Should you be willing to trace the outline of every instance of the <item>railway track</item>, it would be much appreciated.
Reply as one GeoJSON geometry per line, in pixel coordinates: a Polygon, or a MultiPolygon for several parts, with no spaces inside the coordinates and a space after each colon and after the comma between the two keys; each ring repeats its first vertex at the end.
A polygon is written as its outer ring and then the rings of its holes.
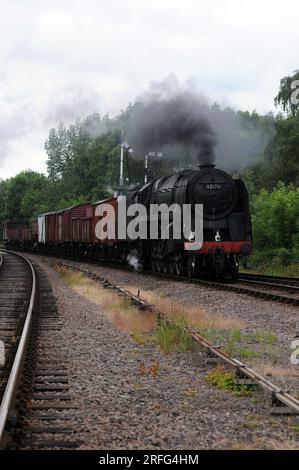
{"type": "Polygon", "coordinates": [[[33,267],[23,256],[7,253],[1,255],[0,290],[1,319],[0,328],[0,338],[4,347],[4,356],[1,367],[1,397],[2,399],[0,411],[0,443],[3,444],[6,426],[9,419],[12,415],[19,383],[21,375],[32,324],[33,309],[37,294],[36,277],[33,267]]]}
{"type": "Polygon", "coordinates": [[[270,282],[254,279],[244,279],[241,274],[239,279],[234,283],[199,279],[190,279],[193,283],[207,287],[212,287],[219,290],[230,291],[247,295],[263,300],[268,300],[282,303],[297,306],[299,306],[299,287],[292,285],[282,284],[278,282],[270,282]]]}
{"type": "Polygon", "coordinates": [[[2,251],[0,258],[0,308],[1,312],[0,323],[0,338],[5,344],[5,363],[0,370],[1,375],[0,448],[35,449],[53,448],[57,449],[76,448],[81,444],[74,438],[77,426],[75,408],[69,393],[66,353],[63,347],[63,338],[55,300],[48,280],[42,271],[36,269],[28,259],[17,253],[2,251]]]}
{"type": "Polygon", "coordinates": [[[299,287],[299,278],[295,278],[291,277],[283,276],[265,275],[248,273],[240,273],[239,275],[239,279],[253,281],[259,281],[269,283],[273,283],[283,285],[291,286],[295,286],[299,287]]]}
{"type": "MultiPolygon", "coordinates": [[[[229,291],[247,295],[253,297],[263,300],[268,300],[296,306],[299,306],[299,279],[289,277],[261,275],[256,274],[240,273],[239,278],[236,282],[226,281],[217,279],[199,278],[194,278],[183,275],[178,275],[161,272],[155,272],[148,270],[143,270],[145,274],[166,279],[183,282],[189,282],[209,288],[214,288],[218,290],[229,291]]],[[[92,263],[102,266],[127,270],[129,271],[133,269],[125,264],[110,263],[100,260],[95,261],[85,258],[68,258],[73,261],[92,263]]]]}
{"type": "Polygon", "coordinates": [[[282,284],[278,279],[275,283],[275,278],[273,278],[273,282],[264,281],[264,275],[261,280],[257,274],[251,278],[244,277],[241,273],[237,282],[224,282],[217,279],[209,279],[189,278],[186,276],[179,276],[171,274],[148,271],[147,274],[176,281],[187,282],[209,288],[214,288],[218,290],[229,291],[248,295],[260,299],[273,301],[298,306],[299,304],[299,280],[298,283],[298,287],[296,284],[297,280],[292,278],[289,284],[287,280],[282,284]]]}
{"type": "Polygon", "coordinates": [[[107,279],[88,270],[67,264],[60,263],[61,266],[74,271],[79,272],[92,279],[100,283],[103,287],[112,289],[120,293],[130,300],[135,305],[144,310],[150,310],[156,313],[157,317],[171,323],[175,323],[188,334],[206,351],[208,361],[214,364],[219,361],[235,371],[235,382],[240,385],[255,386],[259,387],[270,394],[271,400],[271,410],[273,414],[299,414],[299,400],[286,391],[281,389],[266,378],[239,360],[232,357],[218,347],[213,345],[195,331],[188,327],[177,322],[173,319],[169,318],[165,313],[160,311],[155,305],[149,304],[131,292],[113,283],[107,279]]]}

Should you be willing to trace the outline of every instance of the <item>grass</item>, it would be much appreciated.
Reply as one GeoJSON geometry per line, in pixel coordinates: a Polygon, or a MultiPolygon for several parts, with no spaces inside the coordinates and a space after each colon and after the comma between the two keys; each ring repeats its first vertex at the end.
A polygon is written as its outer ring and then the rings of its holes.
{"type": "Polygon", "coordinates": [[[167,354],[173,352],[184,352],[188,351],[195,350],[197,345],[194,342],[188,333],[181,328],[187,325],[184,319],[180,319],[177,324],[172,323],[165,320],[161,320],[158,324],[155,332],[152,338],[159,344],[161,351],[167,354]]]}
{"type": "MultiPolygon", "coordinates": [[[[246,325],[238,319],[230,318],[225,318],[221,316],[213,315],[205,311],[202,307],[193,304],[183,303],[176,299],[175,300],[168,296],[161,296],[149,291],[142,290],[140,293],[140,297],[149,303],[155,305],[161,312],[165,313],[168,317],[179,321],[183,320],[189,327],[210,329],[210,330],[221,329],[229,330],[237,328],[242,328],[246,325]]],[[[136,294],[136,289],[127,286],[127,289],[136,294]]]]}
{"type": "Polygon", "coordinates": [[[257,358],[269,352],[266,347],[274,345],[277,341],[277,337],[274,332],[261,329],[258,329],[253,332],[245,332],[238,328],[233,328],[230,330],[220,330],[208,328],[203,328],[200,326],[197,330],[201,336],[205,337],[209,341],[222,345],[223,349],[230,355],[248,359],[257,358]]]}
{"type": "Polygon", "coordinates": [[[258,343],[262,345],[274,345],[277,341],[277,336],[274,332],[266,330],[261,329],[257,329],[256,331],[252,336],[254,340],[258,343]]]}
{"type": "Polygon", "coordinates": [[[101,307],[108,318],[114,323],[117,328],[130,334],[135,335],[135,339],[139,342],[144,344],[145,340],[142,339],[142,333],[150,331],[154,329],[156,324],[156,315],[150,311],[142,311],[135,307],[128,298],[109,289],[106,289],[97,282],[78,272],[74,272],[66,268],[55,265],[54,267],[66,284],[78,294],[87,299],[91,302],[101,307]]]}
{"type": "Polygon", "coordinates": [[[264,438],[256,438],[251,441],[238,442],[233,445],[228,447],[232,450],[295,450],[299,448],[298,443],[293,439],[278,440],[274,439],[264,438]]]}
{"type": "Polygon", "coordinates": [[[299,423],[294,423],[296,424],[293,424],[292,428],[293,432],[297,435],[299,435],[299,423]]]}
{"type": "Polygon", "coordinates": [[[131,335],[133,341],[142,346],[150,342],[152,342],[152,335],[146,335],[137,331],[134,331],[131,335]]]}
{"type": "Polygon", "coordinates": [[[235,384],[234,375],[226,370],[222,367],[218,367],[208,373],[206,377],[206,382],[214,386],[220,390],[226,391],[230,391],[236,395],[249,395],[252,391],[252,386],[244,385],[239,385],[235,384]]]}

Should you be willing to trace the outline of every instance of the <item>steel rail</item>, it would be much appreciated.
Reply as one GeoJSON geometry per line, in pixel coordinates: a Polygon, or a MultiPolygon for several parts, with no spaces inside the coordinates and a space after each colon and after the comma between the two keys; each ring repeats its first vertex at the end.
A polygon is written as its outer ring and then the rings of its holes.
{"type": "MultiPolygon", "coordinates": [[[[180,282],[188,282],[195,285],[199,285],[210,288],[214,288],[218,290],[228,291],[233,292],[244,294],[260,299],[271,300],[291,305],[299,305],[299,298],[291,297],[273,292],[264,290],[252,289],[241,285],[236,282],[236,284],[228,283],[224,283],[223,281],[194,278],[189,279],[189,278],[185,276],[181,276],[156,272],[146,271],[145,274],[152,275],[155,277],[160,277],[163,279],[167,280],[167,279],[180,282]]],[[[268,288],[272,287],[272,291],[273,289],[272,285],[268,288]]],[[[241,278],[241,284],[243,281],[241,278]]],[[[250,281],[249,285],[252,283],[250,281]]],[[[285,288],[288,286],[284,286],[285,288]]]]}
{"type": "Polygon", "coordinates": [[[208,342],[205,338],[201,336],[195,331],[183,325],[168,317],[166,313],[161,311],[156,307],[154,305],[148,304],[138,296],[135,295],[123,288],[98,275],[91,273],[87,270],[60,263],[60,265],[67,267],[75,271],[79,271],[88,276],[103,283],[104,287],[109,287],[121,293],[132,300],[136,304],[140,306],[144,309],[149,309],[168,322],[169,322],[178,326],[193,338],[199,344],[210,352],[213,356],[218,358],[240,372],[244,376],[268,392],[280,402],[297,414],[299,414],[299,400],[294,397],[285,391],[281,389],[260,374],[237,359],[233,358],[217,347],[208,342]]]}
{"type": "Polygon", "coordinates": [[[260,287],[264,288],[268,288],[271,290],[275,289],[278,290],[286,292],[294,293],[295,294],[299,294],[299,286],[295,285],[283,284],[279,284],[275,282],[270,282],[261,280],[249,279],[243,279],[241,278],[237,281],[239,282],[246,285],[260,287]]]}
{"type": "Polygon", "coordinates": [[[262,281],[270,283],[281,283],[282,285],[297,286],[299,285],[299,278],[297,277],[278,276],[262,274],[258,274],[241,272],[239,274],[239,280],[245,281],[246,280],[251,280],[262,281]]]}
{"type": "Polygon", "coordinates": [[[24,324],[22,333],[9,377],[2,400],[0,408],[0,449],[4,443],[4,439],[7,422],[12,411],[23,366],[31,328],[33,312],[37,289],[37,282],[34,268],[31,262],[26,258],[24,256],[9,250],[2,250],[8,253],[12,254],[21,258],[27,263],[30,268],[32,279],[32,285],[28,310],[27,309],[26,319],[24,324]]]}

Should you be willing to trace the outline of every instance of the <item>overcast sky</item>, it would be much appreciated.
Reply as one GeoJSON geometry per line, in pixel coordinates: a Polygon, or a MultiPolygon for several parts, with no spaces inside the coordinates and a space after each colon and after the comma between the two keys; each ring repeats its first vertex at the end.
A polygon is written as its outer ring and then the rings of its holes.
{"type": "Polygon", "coordinates": [[[278,89],[280,78],[298,68],[299,20],[299,3],[295,0],[245,0],[48,0],[0,0],[0,178],[5,178],[27,168],[45,172],[45,159],[44,142],[51,127],[56,127],[61,120],[67,124],[94,111],[115,114],[148,88],[152,81],[159,81],[173,73],[182,83],[190,81],[211,100],[240,109],[256,110],[262,113],[274,110],[273,99],[278,89]]]}

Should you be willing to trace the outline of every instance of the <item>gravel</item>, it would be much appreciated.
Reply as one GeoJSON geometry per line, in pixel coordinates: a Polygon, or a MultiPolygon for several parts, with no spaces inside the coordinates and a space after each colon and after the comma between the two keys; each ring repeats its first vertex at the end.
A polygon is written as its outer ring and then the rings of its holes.
{"type": "MultiPolygon", "coordinates": [[[[163,355],[154,344],[138,345],[126,334],[116,329],[99,306],[93,304],[66,286],[50,264],[53,260],[35,256],[31,256],[35,263],[39,264],[49,277],[57,302],[69,364],[70,395],[79,405],[81,422],[78,439],[82,442],[81,449],[208,449],[250,447],[260,448],[299,447],[294,430],[294,423],[298,427],[298,418],[275,417],[270,415],[270,397],[256,391],[252,396],[238,397],[229,392],[221,391],[206,383],[205,377],[211,367],[206,365],[205,356],[198,352],[179,353],[163,355]],[[158,364],[156,376],[148,371],[153,364],[158,364]]],[[[165,294],[183,301],[201,304],[210,314],[243,319],[252,327],[263,327],[275,331],[287,349],[294,335],[297,309],[269,302],[263,302],[229,292],[221,292],[184,283],[166,281],[149,276],[82,263],[77,264],[100,274],[121,285],[128,285],[151,290],[158,294],[165,294]]]]}

